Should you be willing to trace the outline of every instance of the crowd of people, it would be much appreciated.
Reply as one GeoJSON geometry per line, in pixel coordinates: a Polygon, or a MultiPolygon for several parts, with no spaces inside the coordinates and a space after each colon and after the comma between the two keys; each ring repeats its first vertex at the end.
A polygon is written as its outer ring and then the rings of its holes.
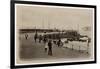
{"type": "MultiPolygon", "coordinates": [[[[63,46],[64,44],[61,40],[60,38],[59,38],[55,40],[50,38],[45,35],[47,33],[45,32],[44,31],[44,35],[41,35],[40,33],[40,35],[36,32],[34,36],[34,40],[36,44],[38,42],[39,43],[43,43],[44,45],[44,49],[46,53],[47,51],[48,55],[52,56],[52,45],[54,44],[58,46],[59,47],[63,46]]],[[[25,37],[26,41],[28,38],[28,34],[26,32],[25,37]]],[[[87,40],[87,46],[89,46],[89,40],[87,40]]],[[[68,39],[67,42],[68,44],[68,39]]],[[[87,47],[87,49],[88,49],[88,48],[87,47]]]]}
{"type": "MultiPolygon", "coordinates": [[[[45,32],[44,31],[44,35],[41,35],[40,33],[40,35],[36,32],[34,35],[34,39],[35,43],[39,42],[37,43],[43,43],[44,45],[44,49],[46,53],[47,51],[48,55],[52,56],[53,55],[52,52],[52,45],[55,44],[59,47],[61,47],[63,44],[61,40],[62,39],[57,39],[56,41],[47,37],[45,34],[47,33],[45,32]]],[[[28,34],[26,32],[25,37],[26,41],[28,38],[28,34]]]]}

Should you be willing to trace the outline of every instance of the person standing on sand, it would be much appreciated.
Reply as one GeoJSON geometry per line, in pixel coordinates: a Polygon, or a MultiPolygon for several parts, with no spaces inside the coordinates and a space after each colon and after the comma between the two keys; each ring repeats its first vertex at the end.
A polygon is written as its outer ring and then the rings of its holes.
{"type": "Polygon", "coordinates": [[[27,41],[28,38],[28,34],[26,32],[25,37],[27,41]]]}
{"type": "Polygon", "coordinates": [[[43,45],[45,45],[45,52],[47,52],[48,48],[48,42],[47,42],[43,45]]]}
{"type": "Polygon", "coordinates": [[[52,42],[53,41],[49,40],[48,45],[48,55],[52,56],[52,42]]]}
{"type": "Polygon", "coordinates": [[[47,40],[46,32],[44,32],[43,40],[44,44],[48,41],[47,40]]]}
{"type": "Polygon", "coordinates": [[[58,47],[63,46],[63,44],[60,38],[57,43],[58,47]]]}
{"type": "Polygon", "coordinates": [[[38,36],[37,31],[34,36],[35,43],[36,41],[37,43],[37,38],[38,36]]]}
{"type": "Polygon", "coordinates": [[[40,35],[39,38],[39,43],[41,43],[42,37],[42,35],[40,35]]]}

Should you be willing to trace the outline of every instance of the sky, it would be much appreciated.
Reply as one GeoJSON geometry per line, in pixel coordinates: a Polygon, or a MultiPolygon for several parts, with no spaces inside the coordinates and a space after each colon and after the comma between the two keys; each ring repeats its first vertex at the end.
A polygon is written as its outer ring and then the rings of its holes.
{"type": "Polygon", "coordinates": [[[28,29],[32,28],[30,29],[35,28],[48,28],[52,29],[56,28],[59,29],[72,30],[72,29],[76,30],[80,30],[84,28],[84,27],[88,27],[92,28],[93,20],[94,10],[91,8],[86,8],[70,7],[66,7],[68,6],[64,7],[51,6],[47,6],[43,5],[45,6],[38,5],[40,6],[34,5],[36,6],[32,5],[25,4],[23,5],[17,4],[16,7],[16,24],[17,28],[21,29],[22,28],[28,29]]]}

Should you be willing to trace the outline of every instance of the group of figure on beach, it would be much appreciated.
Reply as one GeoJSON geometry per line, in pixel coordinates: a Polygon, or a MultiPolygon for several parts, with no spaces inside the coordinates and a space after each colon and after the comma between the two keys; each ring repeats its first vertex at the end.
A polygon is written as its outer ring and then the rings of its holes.
{"type": "MultiPolygon", "coordinates": [[[[52,56],[52,48],[53,44],[55,44],[59,47],[63,46],[64,44],[61,40],[60,38],[59,38],[55,40],[50,38],[45,35],[47,33],[45,32],[44,31],[44,35],[41,35],[40,33],[40,35],[36,32],[34,35],[34,39],[35,43],[39,42],[40,43],[44,43],[44,48],[46,53],[47,51],[48,55],[52,56]]],[[[90,40],[88,38],[87,40],[87,47],[90,47],[89,46],[90,40]]],[[[28,34],[25,34],[26,41],[28,38],[28,34]]],[[[68,40],[66,40],[67,42],[68,44],[68,40]]],[[[87,48],[87,49],[88,49],[89,48],[87,48]]]]}
{"type": "MultiPolygon", "coordinates": [[[[62,39],[58,39],[56,42],[52,39],[48,38],[45,34],[46,33],[45,31],[43,37],[42,35],[38,35],[37,31],[34,36],[34,39],[35,43],[39,42],[40,43],[44,43],[44,49],[46,53],[47,51],[48,55],[52,56],[53,55],[52,52],[52,45],[55,44],[59,47],[63,44],[61,40],[62,39]]],[[[25,34],[25,38],[27,41],[28,38],[28,34],[25,34]]]]}

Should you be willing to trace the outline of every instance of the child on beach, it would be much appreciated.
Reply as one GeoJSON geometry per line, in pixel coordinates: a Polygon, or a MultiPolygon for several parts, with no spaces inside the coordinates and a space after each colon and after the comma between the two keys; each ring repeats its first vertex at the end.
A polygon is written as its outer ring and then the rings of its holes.
{"type": "Polygon", "coordinates": [[[48,42],[46,42],[45,45],[45,52],[47,52],[48,48],[48,42]]]}

